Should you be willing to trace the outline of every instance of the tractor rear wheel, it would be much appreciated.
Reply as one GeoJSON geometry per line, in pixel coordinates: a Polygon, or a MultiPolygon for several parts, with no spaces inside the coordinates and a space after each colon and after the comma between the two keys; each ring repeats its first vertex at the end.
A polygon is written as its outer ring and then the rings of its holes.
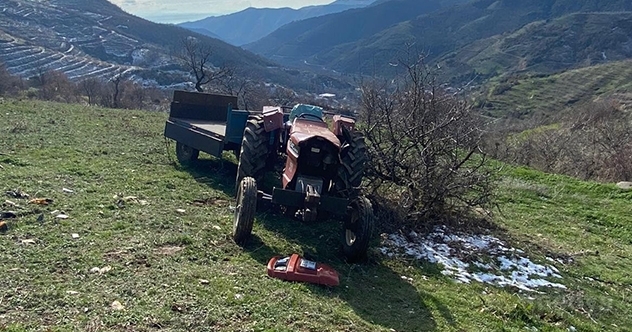
{"type": "Polygon", "coordinates": [[[351,210],[349,214],[345,219],[343,225],[343,238],[344,242],[343,246],[345,257],[348,262],[356,262],[366,258],[367,251],[372,237],[375,221],[371,203],[366,197],[358,197],[351,202],[351,210]]]}
{"type": "Polygon", "coordinates": [[[242,245],[246,244],[252,232],[253,224],[256,210],[257,196],[257,188],[256,181],[250,177],[245,177],[238,186],[235,211],[234,216],[233,239],[237,244],[242,245]]]}
{"type": "Polygon", "coordinates": [[[269,154],[269,136],[264,127],[264,123],[263,119],[260,115],[256,115],[249,118],[244,130],[239,158],[236,182],[237,187],[245,177],[251,177],[255,179],[257,183],[261,183],[267,166],[267,161],[269,154]]]}
{"type": "Polygon", "coordinates": [[[189,165],[193,163],[198,159],[199,155],[199,150],[190,147],[180,142],[176,142],[176,156],[178,160],[181,165],[189,165]]]}
{"type": "Polygon", "coordinates": [[[338,168],[338,172],[334,183],[337,196],[349,198],[356,198],[359,194],[359,188],[361,185],[367,162],[367,147],[363,136],[358,131],[351,132],[344,129],[346,138],[343,142],[340,158],[341,162],[338,168]]]}

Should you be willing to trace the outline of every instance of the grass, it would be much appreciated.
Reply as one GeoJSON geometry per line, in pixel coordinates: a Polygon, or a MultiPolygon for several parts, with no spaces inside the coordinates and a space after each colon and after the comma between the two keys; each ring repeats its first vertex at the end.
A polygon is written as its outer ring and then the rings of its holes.
{"type": "Polygon", "coordinates": [[[597,98],[608,98],[614,96],[618,99],[626,99],[625,95],[632,92],[632,70],[631,61],[624,60],[572,70],[543,77],[536,77],[522,78],[515,81],[507,91],[500,94],[489,94],[486,100],[491,106],[486,107],[484,111],[493,116],[505,116],[512,113],[522,115],[546,114],[550,115],[572,105],[589,102],[597,98]]]}
{"type": "Polygon", "coordinates": [[[589,183],[519,168],[504,168],[497,195],[501,213],[496,213],[493,232],[543,263],[546,256],[564,259],[565,264],[559,266],[569,290],[545,290],[541,295],[479,284],[459,284],[442,275],[438,266],[403,258],[387,259],[374,249],[365,265],[349,265],[340,259],[340,226],[336,223],[305,224],[286,219],[269,211],[257,214],[252,243],[243,249],[231,241],[234,162],[205,158],[195,168],[185,169],[174,162],[174,145],[166,147],[162,132],[166,113],[101,109],[83,106],[8,99],[0,105],[0,191],[20,189],[32,196],[53,199],[50,206],[35,206],[24,199],[2,198],[0,210],[15,210],[19,217],[7,220],[10,229],[0,235],[0,330],[17,331],[38,330],[61,331],[73,330],[318,331],[522,331],[526,330],[563,331],[573,327],[580,331],[624,330],[632,325],[631,235],[632,195],[610,185],[589,183]],[[264,265],[270,257],[297,252],[331,265],[339,271],[342,285],[334,289],[267,278],[264,265]],[[54,218],[54,209],[69,215],[68,219],[54,218]],[[124,307],[121,311],[111,307],[116,300],[124,307]],[[111,271],[91,272],[94,268],[110,267],[111,271]],[[9,206],[5,199],[21,205],[21,209],[9,206]]]}

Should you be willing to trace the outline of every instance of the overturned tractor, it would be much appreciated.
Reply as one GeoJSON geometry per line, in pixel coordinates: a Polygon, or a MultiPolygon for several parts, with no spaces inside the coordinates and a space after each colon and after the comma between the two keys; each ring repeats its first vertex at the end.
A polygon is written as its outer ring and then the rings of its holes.
{"type": "Polygon", "coordinates": [[[263,111],[258,113],[232,109],[232,105],[236,104],[234,97],[178,92],[174,97],[171,114],[165,129],[165,135],[177,141],[177,155],[181,163],[190,163],[196,159],[200,150],[219,157],[224,150],[234,150],[239,161],[236,179],[236,206],[234,214],[233,239],[240,245],[246,244],[251,235],[258,202],[263,200],[282,207],[287,216],[309,222],[320,220],[340,219],[343,225],[343,244],[345,256],[349,261],[356,261],[365,257],[370,242],[374,224],[374,217],[370,201],[362,195],[360,188],[367,158],[364,139],[355,129],[355,119],[334,114],[332,128],[325,122],[323,108],[310,105],[296,105],[288,115],[281,107],[264,107],[263,111]],[[265,193],[262,185],[265,174],[276,169],[280,160],[285,160],[281,178],[282,186],[265,193]]]}
{"type": "Polygon", "coordinates": [[[374,224],[374,219],[371,204],[366,198],[360,195],[360,188],[366,160],[366,149],[363,137],[354,130],[355,123],[353,119],[337,115],[333,116],[333,131],[323,119],[323,110],[319,107],[308,105],[296,105],[290,113],[288,120],[284,122],[284,115],[281,108],[265,108],[263,114],[251,116],[247,122],[242,141],[236,182],[237,188],[237,201],[235,215],[234,238],[237,243],[244,243],[250,235],[258,198],[283,206],[288,216],[310,222],[335,216],[343,219],[344,241],[344,251],[347,259],[353,261],[364,257],[368,248],[374,224]],[[261,183],[264,174],[273,168],[279,154],[285,156],[285,165],[282,175],[282,188],[273,188],[272,193],[265,193],[257,189],[257,183],[261,183]]]}

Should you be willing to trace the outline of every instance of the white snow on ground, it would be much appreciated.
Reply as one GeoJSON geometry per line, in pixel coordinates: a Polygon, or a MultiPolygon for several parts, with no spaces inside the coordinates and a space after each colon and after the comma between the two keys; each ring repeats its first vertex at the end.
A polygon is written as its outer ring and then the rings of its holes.
{"type": "Polygon", "coordinates": [[[391,257],[402,253],[417,259],[439,264],[443,266],[443,274],[455,278],[458,282],[467,283],[474,281],[496,285],[501,287],[512,286],[525,291],[535,291],[542,287],[567,288],[563,284],[552,282],[546,279],[563,279],[558,269],[551,265],[542,265],[534,263],[528,258],[524,256],[524,250],[509,248],[499,239],[489,235],[469,235],[452,232],[446,227],[437,227],[432,233],[424,237],[420,236],[416,232],[411,232],[408,237],[398,234],[387,235],[380,250],[383,254],[391,257]],[[467,262],[463,259],[467,256],[467,262]]]}

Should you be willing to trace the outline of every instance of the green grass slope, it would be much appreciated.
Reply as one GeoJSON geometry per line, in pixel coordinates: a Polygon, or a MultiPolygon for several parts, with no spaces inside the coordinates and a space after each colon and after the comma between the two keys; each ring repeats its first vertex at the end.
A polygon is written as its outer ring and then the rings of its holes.
{"type": "Polygon", "coordinates": [[[483,98],[486,102],[483,109],[490,116],[503,116],[511,114],[518,116],[528,116],[536,114],[553,114],[562,110],[566,107],[594,100],[599,98],[603,99],[613,97],[625,104],[629,104],[632,91],[632,60],[622,60],[563,72],[558,74],[519,78],[511,78],[488,84],[489,90],[483,98]]]}
{"type": "Polygon", "coordinates": [[[42,329],[53,331],[79,330],[312,331],[472,331],[566,331],[573,328],[579,331],[623,330],[632,325],[632,247],[631,194],[609,185],[582,182],[523,169],[504,168],[498,191],[501,213],[495,218],[491,232],[541,262],[546,256],[564,259],[559,268],[568,290],[545,290],[541,293],[521,293],[516,290],[474,283],[462,285],[439,273],[439,266],[403,258],[388,259],[374,249],[366,265],[348,265],[339,259],[340,226],[335,223],[302,224],[265,211],[257,215],[252,243],[243,250],[231,241],[232,216],[230,210],[235,164],[204,158],[199,167],[185,170],[172,161],[174,146],[166,147],[162,134],[166,114],[29,101],[2,100],[0,104],[0,191],[20,189],[33,197],[53,199],[52,205],[40,206],[7,196],[0,200],[0,210],[15,210],[19,216],[8,220],[9,230],[0,233],[0,330],[19,331],[42,329]],[[341,274],[341,286],[332,289],[271,279],[265,275],[265,264],[272,255],[304,252],[335,267],[341,274]],[[55,218],[58,213],[67,214],[68,219],[55,218]]]}

